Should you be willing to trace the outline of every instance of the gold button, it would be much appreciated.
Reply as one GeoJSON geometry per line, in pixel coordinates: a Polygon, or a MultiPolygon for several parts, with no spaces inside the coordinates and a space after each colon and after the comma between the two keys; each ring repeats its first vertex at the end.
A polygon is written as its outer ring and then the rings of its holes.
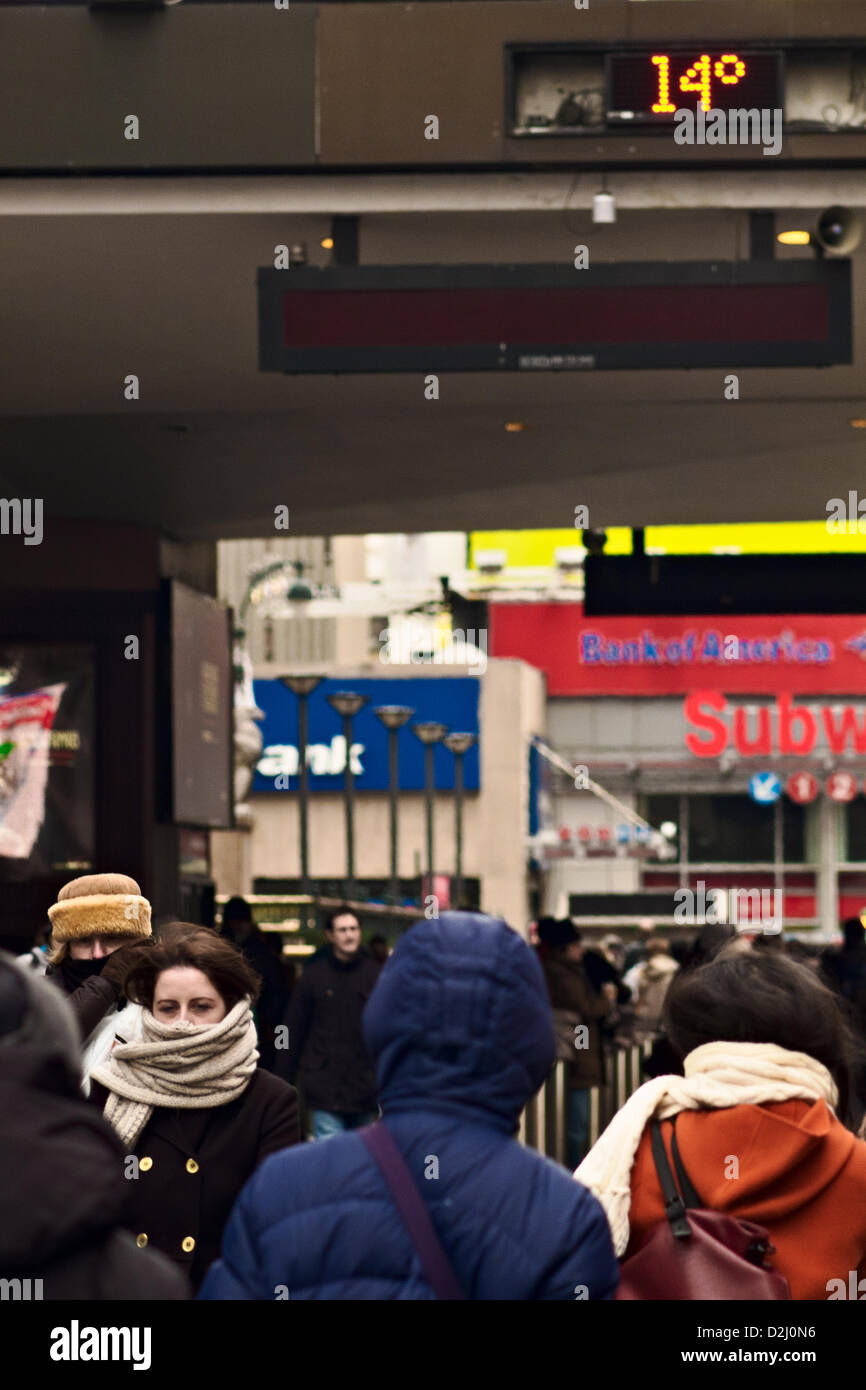
{"type": "Polygon", "coordinates": [[[186,1169],[190,1174],[194,1174],[198,1172],[199,1168],[197,1161],[193,1158],[189,1158],[186,1163],[186,1169]]]}
{"type": "Polygon", "coordinates": [[[142,1171],[149,1171],[153,1165],[153,1161],[151,1157],[142,1157],[139,1162],[139,1169],[142,1171]]]}
{"type": "Polygon", "coordinates": [[[144,1233],[140,1233],[136,1238],[136,1243],[139,1248],[145,1247],[148,1243],[148,1236],[144,1233]]]}
{"type": "Polygon", "coordinates": [[[184,1252],[188,1253],[194,1250],[196,1243],[194,1237],[188,1236],[182,1240],[182,1248],[184,1252]]]}

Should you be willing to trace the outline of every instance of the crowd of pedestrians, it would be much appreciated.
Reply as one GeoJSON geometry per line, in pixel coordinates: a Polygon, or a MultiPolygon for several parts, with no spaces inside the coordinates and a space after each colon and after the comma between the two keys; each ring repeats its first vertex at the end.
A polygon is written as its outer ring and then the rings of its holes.
{"type": "Polygon", "coordinates": [[[229,900],[219,930],[166,921],[154,933],[150,905],[133,879],[108,873],[72,880],[48,910],[51,938],[18,959],[0,957],[0,1101],[9,1120],[0,1145],[0,1270],[5,1278],[40,1278],[46,1299],[571,1299],[826,1298],[866,1270],[866,941],[860,919],[845,923],[843,947],[817,951],[798,942],[707,926],[693,940],[669,941],[652,931],[587,943],[569,919],[541,918],[527,942],[505,923],[480,913],[454,912],[411,926],[390,953],[382,936],[364,946],[359,918],[344,904],[325,923],[323,941],[296,981],[242,899],[229,900]],[[556,1066],[565,1070],[567,1169],[520,1142],[521,1115],[556,1066]],[[623,1044],[641,1048],[644,1077],[590,1148],[590,1096],[609,1083],[613,1057],[623,1044]]]}

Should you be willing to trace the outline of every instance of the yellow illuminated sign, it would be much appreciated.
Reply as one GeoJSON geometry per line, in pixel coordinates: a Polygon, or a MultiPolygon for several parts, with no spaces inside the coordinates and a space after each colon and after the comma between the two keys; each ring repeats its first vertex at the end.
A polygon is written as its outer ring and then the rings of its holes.
{"type": "MultiPolygon", "coordinates": [[[[558,529],[472,532],[470,536],[470,551],[469,568],[476,568],[475,554],[480,551],[504,551],[507,557],[506,564],[507,569],[534,569],[555,567],[555,551],[560,548],[573,548],[581,545],[581,530],[573,528],[558,529]]],[[[631,530],[625,527],[606,528],[608,539],[604,553],[624,555],[632,553],[631,530]]]]}
{"type": "MultiPolygon", "coordinates": [[[[661,555],[766,554],[792,554],[866,552],[866,535],[830,534],[824,521],[779,523],[744,523],[727,525],[651,526],[645,528],[645,548],[648,553],[661,555]]],[[[506,569],[540,569],[556,567],[555,550],[580,546],[580,530],[572,528],[481,531],[471,533],[469,543],[469,568],[477,568],[475,556],[478,551],[496,550],[506,552],[506,569]]],[[[632,553],[631,529],[626,527],[607,527],[606,555],[627,555],[632,553]]]]}
{"type": "Polygon", "coordinates": [[[678,555],[701,555],[740,553],[745,555],[778,554],[837,553],[841,551],[866,552],[866,535],[837,535],[829,533],[825,521],[780,523],[743,523],[727,525],[707,525],[647,527],[645,533],[645,549],[652,553],[678,555]]]}

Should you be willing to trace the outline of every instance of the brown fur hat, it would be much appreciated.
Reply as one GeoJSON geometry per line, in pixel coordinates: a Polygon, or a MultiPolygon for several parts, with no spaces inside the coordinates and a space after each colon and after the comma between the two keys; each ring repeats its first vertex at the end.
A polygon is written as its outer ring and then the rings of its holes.
{"type": "Polygon", "coordinates": [[[47,910],[52,926],[53,941],[57,944],[95,935],[127,936],[131,938],[149,937],[151,933],[151,907],[135,880],[121,874],[97,874],[75,878],[59,890],[57,903],[47,910]]]}

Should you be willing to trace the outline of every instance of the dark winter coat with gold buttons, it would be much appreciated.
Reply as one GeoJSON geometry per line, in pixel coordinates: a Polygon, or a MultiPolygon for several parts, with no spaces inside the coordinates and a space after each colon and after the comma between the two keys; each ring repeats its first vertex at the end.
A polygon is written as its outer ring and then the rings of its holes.
{"type": "MultiPolygon", "coordinates": [[[[218,1256],[224,1227],[239,1191],[265,1157],[300,1141],[297,1092],[282,1080],[258,1068],[244,1093],[229,1104],[204,1110],[155,1108],[134,1148],[138,1168],[127,1159],[119,1179],[127,1190],[126,1226],[135,1234],[139,1246],[161,1250],[183,1268],[197,1289],[212,1261],[218,1256]]],[[[109,1096],[106,1089],[94,1081],[90,1100],[103,1108],[109,1096]]]]}

